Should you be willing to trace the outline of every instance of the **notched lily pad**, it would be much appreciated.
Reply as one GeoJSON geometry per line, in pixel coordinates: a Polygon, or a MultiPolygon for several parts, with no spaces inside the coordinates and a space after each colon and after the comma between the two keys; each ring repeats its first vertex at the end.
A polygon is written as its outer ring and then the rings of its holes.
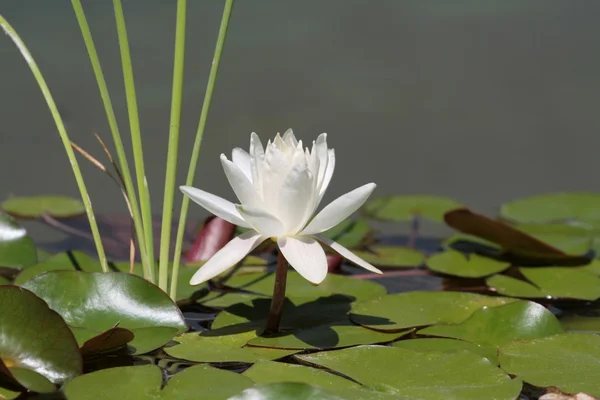
{"type": "Polygon", "coordinates": [[[393,347],[422,352],[444,352],[449,353],[466,350],[484,357],[494,364],[498,365],[497,354],[497,349],[494,347],[480,345],[462,340],[443,338],[417,338],[419,339],[402,340],[392,343],[393,347]]]}
{"type": "Polygon", "coordinates": [[[532,283],[548,296],[559,298],[564,298],[586,300],[595,300],[600,298],[600,277],[588,271],[579,268],[557,267],[545,267],[541,268],[519,268],[520,272],[532,283]]]}
{"type": "Polygon", "coordinates": [[[215,332],[211,331],[198,333],[187,333],[173,339],[180,344],[164,349],[166,353],[173,357],[196,362],[216,363],[227,362],[236,362],[251,363],[261,360],[275,360],[297,352],[295,351],[245,346],[247,342],[257,335],[252,331],[248,331],[239,333],[234,330],[226,332],[215,332]]]}
{"type": "Polygon", "coordinates": [[[596,193],[550,193],[509,201],[501,206],[500,213],[501,217],[508,220],[519,223],[541,223],[559,221],[577,220],[582,221],[600,219],[600,194],[596,193]]]}
{"type": "Polygon", "coordinates": [[[436,272],[466,278],[479,278],[491,275],[505,270],[510,267],[510,263],[499,261],[474,254],[466,255],[456,251],[447,251],[430,256],[427,261],[427,267],[436,272]]]}
{"type": "Polygon", "coordinates": [[[119,322],[119,327],[131,330],[136,336],[130,345],[137,348],[136,354],[140,354],[142,348],[147,351],[157,348],[169,341],[171,337],[186,330],[187,328],[180,310],[163,291],[140,277],[123,273],[90,273],[75,271],[52,271],[29,280],[22,285],[44,299],[52,309],[58,312],[70,326],[79,327],[102,332],[112,328],[119,322]],[[146,335],[143,341],[139,338],[145,333],[154,331],[154,335],[146,335]],[[163,335],[166,331],[168,336],[163,335]]]}
{"type": "Polygon", "coordinates": [[[444,323],[457,323],[466,319],[475,311],[485,306],[492,307],[509,303],[516,300],[506,298],[485,296],[471,293],[451,292],[432,292],[416,291],[389,295],[366,301],[357,302],[353,304],[350,316],[354,322],[372,329],[384,331],[396,331],[411,328],[444,323]]]}
{"type": "Polygon", "coordinates": [[[443,222],[443,217],[446,212],[462,206],[460,203],[450,198],[440,196],[420,195],[415,196],[393,196],[373,199],[366,204],[363,209],[365,214],[370,217],[383,220],[402,222],[410,221],[415,216],[423,217],[438,222],[443,222]]]}
{"type": "Polygon", "coordinates": [[[491,277],[486,280],[486,284],[497,292],[506,296],[522,298],[543,298],[547,297],[544,292],[535,286],[525,281],[504,275],[499,274],[491,277]]]}
{"type": "Polygon", "coordinates": [[[490,363],[486,358],[468,351],[462,351],[451,353],[432,352],[424,354],[421,352],[391,347],[377,346],[360,346],[347,349],[295,356],[303,361],[325,367],[348,376],[365,385],[407,399],[448,400],[446,399],[477,400],[485,399],[512,400],[518,397],[522,385],[519,379],[512,379],[504,372],[490,363]]]}
{"type": "Polygon", "coordinates": [[[500,306],[476,310],[467,320],[457,324],[432,326],[418,331],[419,335],[437,336],[463,340],[485,346],[499,347],[513,340],[525,340],[548,336],[565,332],[557,318],[543,306],[529,301],[520,301],[500,306]]]}
{"type": "MultiPolygon", "coordinates": [[[[290,270],[287,275],[286,294],[289,297],[309,297],[328,296],[334,294],[343,294],[348,296],[352,296],[359,300],[367,299],[381,296],[387,292],[385,287],[375,282],[356,279],[335,274],[328,274],[325,280],[320,285],[313,285],[296,272],[290,270]]],[[[254,274],[243,274],[234,276],[225,282],[228,286],[245,291],[271,297],[273,292],[275,274],[271,273],[256,273],[254,274]]]]}
{"type": "Polygon", "coordinates": [[[561,334],[528,341],[516,341],[506,345],[500,350],[499,357],[501,367],[509,373],[522,377],[524,381],[538,387],[556,387],[565,393],[578,393],[582,392],[593,396],[600,397],[600,386],[597,381],[600,374],[600,336],[591,334],[561,334]]]}
{"type": "Polygon", "coordinates": [[[354,253],[366,261],[379,267],[402,268],[415,268],[421,266],[425,260],[425,255],[421,252],[415,249],[407,247],[379,245],[370,247],[370,251],[354,251],[354,253]]]}
{"type": "Polygon", "coordinates": [[[249,345],[263,347],[286,349],[302,350],[307,349],[326,349],[347,347],[365,344],[375,344],[389,342],[411,332],[409,331],[398,333],[385,333],[372,330],[353,324],[349,321],[341,321],[310,328],[302,329],[269,336],[260,336],[253,339],[248,342],[249,345]]]}
{"type": "Polygon", "coordinates": [[[4,285],[0,287],[0,358],[10,374],[14,376],[14,380],[24,385],[30,384],[29,390],[40,390],[40,385],[47,388],[46,380],[55,383],[61,383],[80,374],[82,369],[82,360],[76,340],[61,316],[50,309],[44,301],[29,291],[16,286],[4,285]],[[29,374],[28,369],[37,374],[29,374]],[[38,373],[43,379],[37,377],[38,373]]]}
{"type": "Polygon", "coordinates": [[[19,225],[15,220],[6,214],[0,213],[0,266],[4,267],[19,268],[25,267],[36,263],[37,259],[36,249],[33,240],[27,234],[26,230],[19,225]]]}
{"type": "Polygon", "coordinates": [[[9,199],[2,203],[1,208],[7,213],[20,218],[37,218],[45,214],[49,215],[55,218],[65,218],[77,216],[83,214],[85,211],[83,204],[80,200],[68,197],[60,196],[33,196],[31,197],[14,197],[9,199]]]}

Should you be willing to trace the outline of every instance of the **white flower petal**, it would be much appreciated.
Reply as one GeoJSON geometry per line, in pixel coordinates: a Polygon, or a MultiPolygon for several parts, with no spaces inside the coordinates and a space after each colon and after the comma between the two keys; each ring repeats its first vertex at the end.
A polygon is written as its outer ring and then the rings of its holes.
{"type": "Polygon", "coordinates": [[[278,218],[262,209],[249,207],[243,207],[236,204],[236,209],[244,219],[246,221],[258,232],[268,237],[275,237],[284,233],[284,225],[278,218]]]}
{"type": "Polygon", "coordinates": [[[244,174],[248,180],[252,182],[252,175],[251,160],[250,156],[247,152],[240,148],[234,148],[232,152],[232,161],[244,174]]]}
{"type": "Polygon", "coordinates": [[[361,207],[376,187],[375,183],[369,183],[358,188],[339,197],[320,211],[301,233],[304,235],[310,235],[323,232],[337,225],[361,207]]]}
{"type": "Polygon", "coordinates": [[[244,174],[237,165],[227,159],[223,153],[220,157],[224,171],[231,186],[242,205],[255,208],[265,208],[262,200],[249,179],[244,174]]]}
{"type": "Polygon", "coordinates": [[[333,175],[335,167],[335,154],[334,149],[328,149],[328,161],[326,170],[322,182],[320,182],[319,191],[319,202],[320,202],[328,187],[333,175]]]}
{"type": "Polygon", "coordinates": [[[209,259],[193,276],[190,281],[190,285],[197,285],[211,279],[232,267],[240,261],[249,253],[259,245],[267,238],[254,231],[248,231],[233,239],[229,242],[209,259]]]}
{"type": "Polygon", "coordinates": [[[229,201],[220,197],[196,188],[187,186],[180,186],[180,190],[193,201],[201,206],[214,215],[236,225],[247,228],[251,227],[248,222],[246,222],[236,209],[235,205],[229,201]]]}
{"type": "Polygon", "coordinates": [[[264,159],[264,149],[260,139],[257,134],[253,132],[251,135],[250,148],[249,154],[251,158],[251,162],[252,180],[253,184],[257,190],[262,193],[262,181],[260,178],[260,171],[259,173],[260,164],[264,159]]]}
{"type": "Polygon", "coordinates": [[[316,238],[327,245],[341,256],[351,262],[363,268],[375,273],[382,274],[380,270],[356,255],[346,248],[338,243],[330,239],[320,235],[315,235],[316,238]]]}
{"type": "Polygon", "coordinates": [[[312,238],[297,236],[295,237],[284,237],[278,238],[278,246],[285,258],[290,264],[299,274],[312,283],[317,284],[321,283],[326,277],[328,270],[328,266],[326,256],[324,251],[320,244],[312,238]]]}
{"type": "Polygon", "coordinates": [[[283,140],[286,144],[288,146],[293,147],[297,147],[298,145],[298,140],[296,139],[292,129],[290,128],[285,132],[283,136],[283,140]]]}
{"type": "MultiPolygon", "coordinates": [[[[287,233],[295,233],[302,228],[308,218],[312,217],[312,210],[308,210],[312,205],[314,190],[313,176],[305,164],[297,164],[290,170],[281,187],[278,194],[278,205],[276,214],[282,222],[287,233]]],[[[304,159],[303,153],[302,158],[304,159]]]]}
{"type": "Polygon", "coordinates": [[[327,138],[327,133],[323,133],[319,135],[315,143],[313,151],[315,152],[318,159],[319,165],[319,169],[317,181],[317,187],[321,187],[324,180],[326,174],[329,156],[328,155],[328,149],[326,140],[327,138]]]}

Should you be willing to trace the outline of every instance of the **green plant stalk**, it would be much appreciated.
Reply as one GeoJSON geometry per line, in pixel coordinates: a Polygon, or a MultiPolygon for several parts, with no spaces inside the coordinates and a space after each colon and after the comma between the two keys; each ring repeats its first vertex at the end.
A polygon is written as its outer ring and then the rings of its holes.
{"type": "MultiPolygon", "coordinates": [[[[218,72],[222,53],[226,37],[233,4],[233,0],[226,0],[214,53],[210,72],[203,103],[198,127],[194,143],[186,181],[187,186],[193,185],[196,170],[207,118],[218,72]]],[[[176,239],[170,291],[171,298],[175,300],[177,293],[177,280],[187,216],[189,205],[189,197],[183,196],[176,239]]]]}
{"type": "Polygon", "coordinates": [[[160,244],[159,265],[159,278],[158,285],[163,291],[168,292],[168,279],[170,241],[172,220],[172,216],[176,178],[178,148],[180,132],[180,124],[184,69],[185,43],[186,9],[186,0],[178,0],[177,5],[175,46],[171,109],[168,150],[165,181],[160,244]]]}
{"type": "Polygon", "coordinates": [[[43,76],[31,54],[20,37],[10,24],[0,14],[0,25],[18,48],[31,70],[40,88],[50,110],[62,141],[74,175],[76,180],[89,222],[93,238],[101,265],[103,272],[109,272],[109,269],[104,249],[92,205],[77,159],[71,146],[71,142],[59,112],[43,76]]]}
{"type": "Polygon", "coordinates": [[[139,206],[128,163],[127,158],[116,120],[112,104],[93,39],[80,0],[72,0],[72,5],[77,18],[99,89],[112,135],[117,155],[125,186],[126,193],[130,203],[137,240],[143,267],[144,278],[150,280],[152,265],[148,257],[146,250],[145,239],[139,206]]]}
{"type": "Polygon", "coordinates": [[[119,0],[113,0],[114,9],[118,35],[127,102],[132,143],[138,190],[141,209],[141,214],[145,240],[146,251],[148,260],[151,264],[150,273],[150,281],[155,282],[154,250],[153,241],[153,236],[152,217],[149,191],[146,178],[144,163],[138,111],[133,71],[125,21],[121,1],[119,0]]]}

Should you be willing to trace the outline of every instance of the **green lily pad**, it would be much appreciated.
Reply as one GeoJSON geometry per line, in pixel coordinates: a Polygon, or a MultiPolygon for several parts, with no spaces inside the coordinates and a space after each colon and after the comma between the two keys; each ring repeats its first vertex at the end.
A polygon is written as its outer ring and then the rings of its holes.
{"type": "Polygon", "coordinates": [[[486,280],[486,284],[497,292],[506,296],[522,298],[544,298],[546,297],[545,293],[535,286],[527,282],[511,277],[504,275],[494,275],[486,280]]]}
{"type": "Polygon", "coordinates": [[[205,365],[192,366],[172,376],[162,391],[162,372],[156,365],[146,365],[142,366],[130,366],[105,369],[81,376],[65,384],[64,392],[68,400],[85,400],[144,399],[148,398],[170,400],[198,399],[200,393],[203,400],[222,400],[238,393],[246,388],[251,387],[253,382],[248,378],[236,373],[218,369],[205,365]]]}
{"type": "Polygon", "coordinates": [[[14,367],[8,369],[11,376],[18,384],[31,391],[39,393],[51,393],[56,391],[56,386],[44,376],[28,368],[14,367]]]}
{"type": "Polygon", "coordinates": [[[21,395],[21,393],[16,391],[14,391],[1,387],[0,388],[0,399],[7,400],[11,400],[15,399],[21,395]]]}
{"type": "Polygon", "coordinates": [[[559,267],[544,267],[542,268],[519,268],[522,274],[548,296],[559,298],[565,298],[587,300],[595,300],[600,298],[600,277],[588,271],[579,268],[559,267]]]}
{"type": "Polygon", "coordinates": [[[97,332],[83,328],[71,327],[79,345],[81,353],[85,356],[112,351],[124,347],[133,340],[134,336],[133,332],[123,328],[115,327],[103,332],[97,332]]]}
{"type": "Polygon", "coordinates": [[[600,317],[596,316],[570,315],[560,316],[560,321],[563,327],[567,332],[571,332],[592,333],[600,334],[600,317]]]}
{"type": "MultiPolygon", "coordinates": [[[[288,271],[286,287],[286,295],[290,297],[307,297],[326,296],[337,293],[355,297],[358,300],[362,300],[381,296],[387,292],[384,286],[375,282],[356,279],[335,274],[328,274],[325,280],[320,285],[313,285],[296,272],[292,270],[288,271]]],[[[234,276],[225,283],[234,288],[267,296],[272,296],[275,276],[273,273],[258,273],[254,274],[243,274],[234,276]]]]}
{"type": "Polygon", "coordinates": [[[19,268],[25,267],[36,263],[37,259],[36,249],[33,240],[27,234],[26,230],[20,226],[17,222],[8,215],[0,213],[0,266],[6,267],[19,268]]]}
{"type": "Polygon", "coordinates": [[[372,390],[367,390],[360,385],[352,381],[333,374],[325,370],[294,364],[266,361],[259,361],[242,374],[250,378],[259,385],[289,382],[302,383],[316,386],[321,388],[332,394],[338,395],[345,399],[360,400],[398,400],[398,398],[385,393],[372,390]]]}
{"type": "MultiPolygon", "coordinates": [[[[353,299],[342,295],[333,295],[326,297],[319,297],[285,298],[280,326],[282,331],[314,327],[332,322],[348,321],[348,314],[353,299]]],[[[260,330],[266,326],[266,321],[272,299],[264,299],[260,298],[248,302],[235,304],[220,312],[214,320],[211,327],[214,330],[230,327],[247,330],[260,330]]],[[[375,318],[375,322],[380,321],[375,318]]]]}
{"type": "Polygon", "coordinates": [[[580,267],[580,269],[590,272],[596,275],[600,275],[600,260],[596,259],[593,259],[589,264],[584,266],[580,267]]]}
{"type": "Polygon", "coordinates": [[[15,379],[19,377],[37,386],[48,386],[40,383],[40,379],[24,370],[29,369],[41,375],[52,383],[59,383],[72,378],[80,374],[82,369],[82,361],[78,346],[73,335],[59,314],[51,310],[44,301],[27,290],[22,289],[16,286],[6,285],[0,287],[0,354],[0,358],[10,372],[14,369],[15,379]]]}
{"type": "Polygon", "coordinates": [[[518,397],[522,384],[519,379],[512,380],[507,374],[490,363],[486,358],[468,351],[450,353],[430,352],[425,355],[421,352],[391,347],[377,346],[361,346],[352,348],[295,356],[303,361],[319,365],[348,376],[363,384],[382,391],[413,399],[434,400],[460,399],[465,400],[479,400],[483,399],[512,400],[518,397]]]}
{"type": "Polygon", "coordinates": [[[318,387],[302,383],[287,382],[285,383],[274,383],[256,386],[245,390],[239,394],[228,399],[231,400],[253,400],[257,399],[264,400],[278,400],[282,399],[291,400],[345,400],[345,399],[333,394],[327,392],[318,387]]]}
{"type": "Polygon", "coordinates": [[[513,340],[526,340],[548,336],[565,332],[557,318],[543,306],[529,301],[518,301],[497,307],[483,308],[476,311],[466,320],[457,324],[432,326],[418,331],[419,335],[437,336],[463,340],[485,346],[499,347],[513,340]]]}
{"type": "Polygon", "coordinates": [[[528,341],[515,341],[503,347],[500,352],[499,357],[501,367],[509,373],[520,376],[526,382],[539,387],[556,387],[563,392],[570,393],[585,393],[593,396],[600,397],[600,386],[597,381],[600,374],[600,336],[591,334],[562,334],[528,341]]]}
{"type": "Polygon", "coordinates": [[[41,261],[22,270],[15,279],[14,285],[20,285],[34,277],[50,271],[73,271],[96,272],[102,272],[102,268],[99,261],[80,251],[74,251],[53,255],[41,261]]]}
{"type": "Polygon", "coordinates": [[[119,327],[131,330],[136,336],[130,344],[136,348],[140,346],[158,348],[171,339],[164,335],[165,328],[174,335],[187,330],[181,311],[162,290],[140,277],[124,273],[90,273],[75,271],[52,271],[25,282],[22,286],[38,295],[47,302],[50,308],[58,312],[70,326],[80,327],[103,332],[112,328],[119,322],[119,327]],[[138,336],[148,328],[157,328],[157,334],[146,338],[142,342],[138,336]]]}
{"type": "Polygon", "coordinates": [[[250,294],[234,292],[225,293],[215,292],[209,292],[206,296],[202,297],[199,301],[202,305],[215,308],[225,308],[233,305],[239,303],[246,302],[250,302],[253,300],[262,298],[264,299],[268,299],[268,296],[250,294]]]}
{"type": "Polygon", "coordinates": [[[389,333],[379,332],[355,325],[348,321],[342,321],[323,325],[312,328],[302,329],[291,332],[286,332],[270,336],[260,336],[253,339],[248,342],[249,345],[262,347],[286,349],[300,350],[307,349],[327,349],[347,347],[364,344],[375,344],[389,342],[411,332],[409,331],[398,333],[389,333]]]}
{"type": "Polygon", "coordinates": [[[347,248],[353,248],[359,246],[372,230],[368,223],[362,219],[354,220],[348,219],[327,231],[323,232],[322,235],[337,242],[347,248]]]}
{"type": "Polygon", "coordinates": [[[297,352],[295,351],[254,347],[245,346],[247,342],[256,336],[255,332],[251,331],[243,332],[239,333],[230,331],[227,334],[208,331],[200,333],[187,333],[173,339],[180,344],[163,349],[170,356],[196,362],[218,363],[223,362],[238,362],[251,363],[261,360],[275,360],[297,352]]]}
{"type": "Polygon", "coordinates": [[[467,278],[479,278],[491,275],[510,268],[510,263],[503,262],[473,254],[467,256],[462,253],[450,250],[430,256],[427,262],[427,267],[432,270],[440,273],[467,278]]]}
{"type": "Polygon", "coordinates": [[[2,276],[0,276],[0,285],[6,285],[12,283],[8,279],[2,276]]]}
{"type": "Polygon", "coordinates": [[[366,261],[374,265],[381,267],[391,267],[416,268],[423,264],[426,258],[423,253],[413,248],[397,246],[389,246],[382,245],[378,246],[373,246],[370,248],[371,252],[363,251],[354,251],[354,253],[366,261]]]}
{"type": "Polygon", "coordinates": [[[593,244],[594,236],[592,231],[585,227],[562,224],[529,224],[516,227],[520,230],[570,255],[580,255],[585,254],[591,250],[593,244]]]}
{"type": "Polygon", "coordinates": [[[68,197],[60,196],[34,196],[30,197],[14,197],[9,199],[2,203],[1,207],[6,212],[14,216],[22,218],[37,218],[45,214],[49,215],[56,218],[63,218],[72,217],[83,214],[85,211],[83,204],[80,200],[68,197]]]}
{"type": "Polygon", "coordinates": [[[448,353],[466,350],[484,357],[494,364],[498,365],[497,354],[497,349],[490,346],[484,346],[461,340],[442,338],[420,338],[418,339],[402,340],[392,343],[393,347],[423,352],[444,352],[448,353]]]}
{"type": "Polygon", "coordinates": [[[590,219],[600,220],[600,194],[594,193],[551,193],[529,197],[508,202],[502,205],[500,211],[501,217],[514,222],[521,223],[540,223],[570,220],[577,220],[584,221],[590,219]]]}
{"type": "Polygon", "coordinates": [[[438,222],[443,222],[444,213],[463,205],[450,198],[438,196],[420,195],[416,196],[396,196],[376,198],[368,202],[364,207],[364,211],[367,216],[378,219],[383,220],[403,222],[409,221],[416,215],[438,222]]]}
{"type": "Polygon", "coordinates": [[[416,291],[389,295],[366,301],[357,302],[353,304],[350,316],[353,321],[368,328],[384,331],[394,331],[436,324],[461,322],[466,319],[475,311],[485,306],[492,307],[509,303],[516,300],[506,298],[485,296],[471,293],[451,292],[432,292],[416,291]]]}

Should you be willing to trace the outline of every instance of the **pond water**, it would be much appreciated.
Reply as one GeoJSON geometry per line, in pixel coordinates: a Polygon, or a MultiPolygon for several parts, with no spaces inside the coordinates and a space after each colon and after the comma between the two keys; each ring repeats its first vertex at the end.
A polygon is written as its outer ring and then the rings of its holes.
{"type": "MultiPolygon", "coordinates": [[[[493,213],[499,204],[511,198],[549,191],[596,190],[600,136],[600,26],[597,22],[600,1],[567,2],[560,0],[459,0],[364,1],[360,0],[297,1],[266,0],[236,2],[202,151],[196,186],[233,199],[217,156],[236,146],[248,147],[250,131],[257,131],[264,140],[292,126],[299,137],[310,141],[323,131],[328,132],[330,145],[336,149],[339,163],[328,196],[329,200],[370,180],[379,183],[375,196],[397,193],[423,193],[449,195],[485,212],[493,213]]],[[[53,122],[30,72],[8,37],[0,38],[0,149],[0,197],[56,193],[77,196],[77,189],[53,122]]],[[[68,125],[72,140],[99,157],[103,156],[91,133],[97,132],[108,141],[110,137],[97,89],[73,12],[68,1],[0,0],[0,12],[13,24],[37,59],[68,125]]],[[[133,58],[153,211],[161,212],[169,113],[175,3],[160,0],[124,1],[133,58]]],[[[189,1],[187,52],[179,182],[184,180],[223,4],[223,1],[189,1]]],[[[83,1],[95,38],[123,134],[129,133],[111,1],[83,1]]],[[[126,212],[119,191],[106,177],[82,160],[95,208],[101,212],[126,212]]],[[[200,207],[192,207],[191,216],[205,216],[200,207]]]]}

